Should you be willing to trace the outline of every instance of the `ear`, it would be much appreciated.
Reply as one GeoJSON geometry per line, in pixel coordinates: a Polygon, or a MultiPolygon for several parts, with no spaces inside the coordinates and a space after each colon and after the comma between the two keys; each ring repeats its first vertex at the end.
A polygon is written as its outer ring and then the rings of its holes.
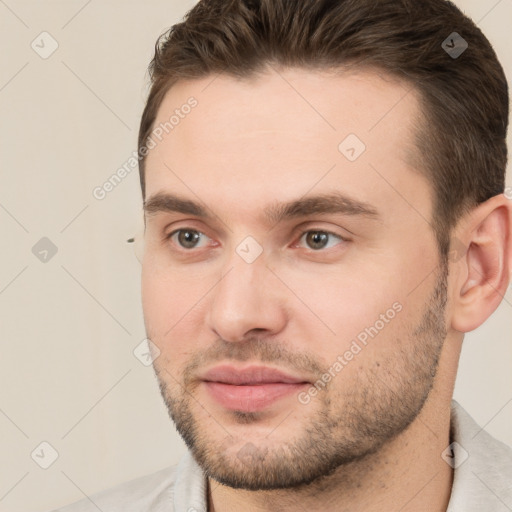
{"type": "Polygon", "coordinates": [[[502,301],[510,281],[512,265],[512,202],[502,194],[494,197],[481,204],[470,212],[456,228],[451,241],[452,249],[451,255],[456,255],[455,261],[451,257],[454,279],[452,297],[452,312],[451,325],[453,329],[462,332],[469,332],[480,326],[496,309],[502,301]]]}

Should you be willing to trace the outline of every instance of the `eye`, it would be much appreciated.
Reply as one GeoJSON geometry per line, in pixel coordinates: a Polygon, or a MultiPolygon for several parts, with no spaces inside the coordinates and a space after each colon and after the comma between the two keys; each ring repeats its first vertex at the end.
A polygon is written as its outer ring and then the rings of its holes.
{"type": "Polygon", "coordinates": [[[304,239],[306,243],[310,249],[315,250],[328,249],[336,245],[336,243],[331,243],[330,241],[334,242],[338,241],[346,241],[343,237],[327,231],[317,230],[311,230],[303,233],[301,236],[299,241],[304,239]]]}
{"type": "Polygon", "coordinates": [[[209,238],[203,233],[199,231],[192,229],[186,228],[182,228],[184,229],[175,230],[166,237],[171,240],[179,246],[185,249],[190,249],[199,248],[207,245],[207,241],[209,238]],[[200,245],[202,241],[203,245],[200,245]]]}

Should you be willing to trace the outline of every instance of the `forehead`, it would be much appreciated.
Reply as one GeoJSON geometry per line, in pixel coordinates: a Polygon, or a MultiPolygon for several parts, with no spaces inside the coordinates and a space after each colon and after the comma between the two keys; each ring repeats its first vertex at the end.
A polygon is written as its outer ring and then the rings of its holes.
{"type": "Polygon", "coordinates": [[[409,155],[414,153],[414,134],[420,113],[417,92],[408,84],[371,70],[333,72],[298,69],[272,69],[254,77],[242,80],[223,75],[212,75],[203,79],[179,82],[170,89],[159,109],[153,130],[160,130],[160,137],[153,137],[156,146],[149,152],[146,163],[146,197],[169,189],[221,205],[233,198],[238,208],[249,210],[251,205],[262,205],[261,200],[290,200],[314,190],[321,193],[335,188],[368,202],[391,200],[398,194],[423,194],[425,215],[429,214],[429,187],[424,177],[409,164],[409,155]]]}

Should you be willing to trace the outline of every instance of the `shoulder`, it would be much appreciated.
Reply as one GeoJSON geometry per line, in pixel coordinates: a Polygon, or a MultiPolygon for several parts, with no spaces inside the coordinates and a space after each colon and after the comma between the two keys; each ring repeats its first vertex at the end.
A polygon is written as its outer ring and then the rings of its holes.
{"type": "Polygon", "coordinates": [[[512,510],[512,449],[492,436],[481,427],[474,420],[456,401],[452,401],[451,438],[454,456],[453,464],[454,470],[454,477],[449,512],[463,511],[468,512],[485,510],[489,512],[493,511],[512,510]]]}
{"type": "Polygon", "coordinates": [[[169,512],[187,510],[194,510],[198,512],[207,512],[207,491],[208,485],[206,476],[189,451],[186,451],[177,464],[148,475],[127,482],[85,498],[78,502],[52,512],[116,512],[169,512]]]}
{"type": "Polygon", "coordinates": [[[100,510],[104,512],[157,512],[164,511],[173,512],[173,495],[174,485],[177,473],[177,464],[157,472],[126,482],[83,499],[77,502],[52,512],[96,512],[100,510]]]}

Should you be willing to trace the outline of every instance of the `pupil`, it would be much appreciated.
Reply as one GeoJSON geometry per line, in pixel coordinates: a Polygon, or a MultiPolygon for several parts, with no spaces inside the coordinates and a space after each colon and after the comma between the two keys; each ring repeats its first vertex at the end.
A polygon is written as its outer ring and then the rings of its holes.
{"type": "Polygon", "coordinates": [[[187,247],[193,247],[197,241],[200,235],[196,232],[190,231],[183,231],[185,232],[181,232],[179,236],[181,244],[187,247]]]}
{"type": "Polygon", "coordinates": [[[324,247],[327,241],[328,237],[329,236],[325,233],[317,232],[314,232],[309,234],[309,243],[310,241],[313,249],[318,249],[324,247]]]}

